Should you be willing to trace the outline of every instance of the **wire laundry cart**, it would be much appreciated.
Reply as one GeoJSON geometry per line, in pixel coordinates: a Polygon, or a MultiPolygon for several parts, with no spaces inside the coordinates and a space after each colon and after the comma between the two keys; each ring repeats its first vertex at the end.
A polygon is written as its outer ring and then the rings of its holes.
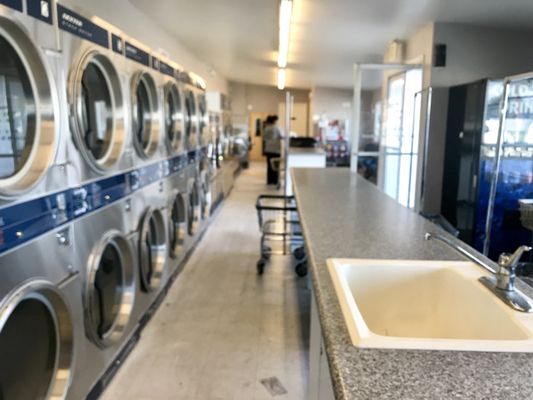
{"type": "Polygon", "coordinates": [[[302,277],[307,274],[307,263],[303,237],[294,196],[272,195],[260,195],[257,199],[256,204],[256,208],[258,216],[259,228],[261,232],[260,247],[260,252],[261,256],[257,263],[257,271],[259,275],[263,274],[266,263],[272,254],[281,255],[285,255],[292,254],[297,261],[295,269],[296,274],[302,277]]]}

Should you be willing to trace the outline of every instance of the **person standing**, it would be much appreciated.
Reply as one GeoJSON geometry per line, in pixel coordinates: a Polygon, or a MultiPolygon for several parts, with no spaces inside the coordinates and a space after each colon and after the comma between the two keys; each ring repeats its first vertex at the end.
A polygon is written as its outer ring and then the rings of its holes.
{"type": "Polygon", "coordinates": [[[264,144],[264,155],[266,156],[267,168],[267,185],[278,185],[279,172],[273,169],[271,161],[274,158],[279,158],[281,153],[281,132],[277,126],[278,119],[277,115],[271,115],[267,117],[263,134],[264,144]]]}

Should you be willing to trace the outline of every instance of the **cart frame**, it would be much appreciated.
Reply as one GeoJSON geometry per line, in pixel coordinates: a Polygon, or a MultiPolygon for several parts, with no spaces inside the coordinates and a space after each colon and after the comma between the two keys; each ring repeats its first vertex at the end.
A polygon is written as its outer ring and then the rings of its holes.
{"type": "Polygon", "coordinates": [[[295,258],[298,262],[295,268],[295,272],[300,276],[305,276],[307,273],[307,262],[303,236],[295,200],[294,196],[272,195],[259,195],[256,201],[256,207],[258,218],[259,228],[261,233],[260,246],[260,252],[261,256],[257,263],[257,271],[259,275],[263,274],[265,266],[271,255],[287,255],[292,253],[295,258]],[[281,249],[269,247],[268,243],[274,243],[279,247],[281,244],[281,249]]]}

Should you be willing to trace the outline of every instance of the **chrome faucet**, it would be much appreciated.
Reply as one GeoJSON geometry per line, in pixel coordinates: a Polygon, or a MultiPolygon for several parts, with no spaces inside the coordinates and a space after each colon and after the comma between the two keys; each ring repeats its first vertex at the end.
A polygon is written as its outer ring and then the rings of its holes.
{"type": "Polygon", "coordinates": [[[529,252],[532,248],[528,246],[523,245],[518,248],[513,254],[504,253],[499,256],[498,264],[499,268],[497,274],[497,282],[496,286],[499,290],[510,291],[515,290],[514,283],[516,276],[515,271],[519,261],[524,252],[529,252]]]}
{"type": "Polygon", "coordinates": [[[522,254],[533,249],[528,246],[520,246],[513,254],[504,253],[500,255],[498,262],[498,270],[494,270],[490,265],[465,248],[444,236],[428,232],[424,235],[426,240],[435,239],[439,240],[448,245],[472,261],[493,274],[493,276],[484,276],[478,280],[505,303],[517,311],[526,312],[533,312],[533,301],[514,287],[516,275],[515,271],[522,254]]]}

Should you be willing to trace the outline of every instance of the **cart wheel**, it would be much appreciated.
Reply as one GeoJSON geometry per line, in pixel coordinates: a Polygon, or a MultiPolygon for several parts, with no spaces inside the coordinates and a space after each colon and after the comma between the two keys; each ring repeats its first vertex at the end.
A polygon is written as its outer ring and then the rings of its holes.
{"type": "Polygon", "coordinates": [[[300,277],[305,277],[307,274],[307,263],[305,260],[304,262],[298,263],[295,268],[295,270],[296,274],[300,277]]]}
{"type": "Polygon", "coordinates": [[[304,259],[306,255],[304,246],[296,248],[293,252],[293,254],[296,259],[300,261],[304,259]]]}
{"type": "Polygon", "coordinates": [[[257,271],[258,275],[262,275],[264,271],[265,264],[265,260],[261,259],[257,262],[257,271]]]}

